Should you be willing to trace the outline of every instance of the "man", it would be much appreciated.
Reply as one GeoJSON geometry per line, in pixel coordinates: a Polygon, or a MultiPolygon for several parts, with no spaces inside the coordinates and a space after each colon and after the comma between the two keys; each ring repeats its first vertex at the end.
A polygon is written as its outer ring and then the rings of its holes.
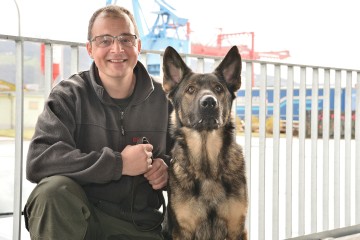
{"type": "Polygon", "coordinates": [[[30,195],[25,207],[26,223],[32,239],[158,239],[162,239],[161,231],[162,213],[159,209],[163,203],[162,189],[166,186],[168,177],[167,168],[169,159],[167,154],[171,146],[168,136],[168,125],[169,105],[160,83],[155,82],[137,58],[141,48],[138,30],[133,15],[127,10],[119,6],[109,5],[96,11],[89,21],[87,51],[94,61],[89,70],[74,75],[54,87],[38,120],[33,138],[29,147],[27,159],[27,179],[38,184],[30,195]],[[137,144],[145,136],[149,142],[137,144]]]}

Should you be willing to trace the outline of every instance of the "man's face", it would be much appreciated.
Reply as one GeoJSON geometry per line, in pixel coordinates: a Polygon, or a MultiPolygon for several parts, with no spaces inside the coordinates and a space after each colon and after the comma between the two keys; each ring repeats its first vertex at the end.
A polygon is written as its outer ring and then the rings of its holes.
{"type": "MultiPolygon", "coordinates": [[[[131,76],[134,68],[137,62],[138,55],[141,49],[141,44],[138,35],[133,44],[122,44],[116,39],[109,37],[110,41],[115,40],[109,46],[98,44],[102,41],[92,41],[87,44],[87,49],[89,54],[94,60],[99,70],[100,79],[107,79],[111,78],[116,79],[123,78],[127,76],[131,76]]],[[[130,19],[126,16],[119,18],[104,17],[100,15],[95,21],[92,30],[92,39],[98,36],[102,36],[106,35],[110,36],[131,35],[135,35],[135,29],[130,19]]]]}

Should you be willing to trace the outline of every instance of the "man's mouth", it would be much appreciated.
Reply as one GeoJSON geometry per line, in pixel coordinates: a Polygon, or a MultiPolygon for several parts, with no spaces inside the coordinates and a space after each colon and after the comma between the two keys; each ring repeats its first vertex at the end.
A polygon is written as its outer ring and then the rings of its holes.
{"type": "Polygon", "coordinates": [[[108,61],[115,63],[125,62],[127,60],[125,59],[112,59],[108,61]]]}

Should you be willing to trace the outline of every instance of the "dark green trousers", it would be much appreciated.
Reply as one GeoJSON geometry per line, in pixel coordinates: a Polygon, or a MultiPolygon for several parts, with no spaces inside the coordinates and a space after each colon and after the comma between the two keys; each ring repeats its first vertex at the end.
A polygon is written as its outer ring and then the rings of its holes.
{"type": "Polygon", "coordinates": [[[69,178],[62,176],[53,176],[42,180],[35,188],[30,195],[26,204],[24,212],[26,224],[30,233],[31,239],[68,240],[113,240],[117,239],[126,240],[163,240],[160,230],[146,232],[138,231],[132,223],[118,219],[108,215],[97,208],[89,202],[84,191],[81,186],[69,178]]]}

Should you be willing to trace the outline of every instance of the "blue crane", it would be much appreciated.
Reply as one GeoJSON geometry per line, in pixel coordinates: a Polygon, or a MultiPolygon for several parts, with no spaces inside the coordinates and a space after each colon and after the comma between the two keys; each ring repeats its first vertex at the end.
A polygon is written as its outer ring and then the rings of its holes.
{"type": "MultiPolygon", "coordinates": [[[[142,49],[147,50],[154,50],[163,51],[167,46],[171,46],[181,53],[190,53],[191,49],[189,34],[189,24],[188,19],[180,17],[175,14],[176,9],[163,0],[154,0],[159,7],[159,10],[153,13],[157,14],[155,22],[149,28],[144,15],[139,0],[132,0],[133,13],[138,26],[140,37],[142,44],[142,49]]],[[[147,68],[150,74],[156,75],[160,75],[160,58],[158,55],[150,54],[147,59],[147,68]]],[[[106,4],[116,4],[118,0],[106,0],[106,4]]]]}

